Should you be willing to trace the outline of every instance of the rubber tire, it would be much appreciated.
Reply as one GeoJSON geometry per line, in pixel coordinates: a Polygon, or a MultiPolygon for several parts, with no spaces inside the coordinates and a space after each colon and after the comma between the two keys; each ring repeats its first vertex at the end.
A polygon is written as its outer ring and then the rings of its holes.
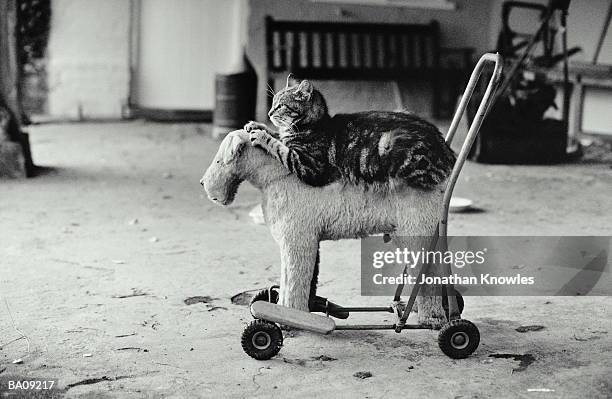
{"type": "Polygon", "coordinates": [[[480,340],[480,336],[478,328],[470,321],[463,319],[457,319],[450,322],[443,326],[438,335],[438,344],[443,353],[454,359],[462,359],[467,357],[473,353],[478,347],[480,340]],[[457,333],[463,333],[468,339],[467,344],[463,347],[458,347],[452,343],[452,337],[457,333]]]}
{"type": "Polygon", "coordinates": [[[258,301],[269,301],[269,299],[273,299],[271,303],[278,303],[279,297],[278,291],[273,289],[270,297],[268,294],[269,289],[263,289],[258,292],[250,301],[250,305],[258,301]]]}
{"type": "MultiPolygon", "coordinates": [[[[464,300],[462,294],[458,292],[456,294],[456,299],[459,311],[459,314],[462,314],[464,309],[464,300]]],[[[445,297],[444,299],[443,297],[443,305],[444,310],[448,311],[448,302],[445,297]]]]}
{"type": "Polygon", "coordinates": [[[283,344],[283,338],[281,329],[276,324],[263,320],[258,319],[251,322],[244,330],[241,337],[241,344],[245,353],[257,360],[267,360],[278,354],[283,344]],[[268,335],[270,342],[265,348],[257,348],[253,341],[254,336],[259,333],[263,333],[268,335]]]}

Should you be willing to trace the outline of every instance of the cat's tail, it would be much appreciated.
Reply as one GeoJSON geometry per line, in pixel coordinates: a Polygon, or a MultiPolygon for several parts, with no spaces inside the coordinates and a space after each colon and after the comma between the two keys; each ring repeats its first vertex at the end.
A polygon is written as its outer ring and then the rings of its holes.
{"type": "Polygon", "coordinates": [[[435,144],[423,152],[417,152],[407,153],[403,163],[399,167],[395,173],[395,177],[400,179],[410,186],[416,188],[430,190],[434,188],[447,180],[451,172],[456,160],[455,154],[443,140],[435,144]]]}

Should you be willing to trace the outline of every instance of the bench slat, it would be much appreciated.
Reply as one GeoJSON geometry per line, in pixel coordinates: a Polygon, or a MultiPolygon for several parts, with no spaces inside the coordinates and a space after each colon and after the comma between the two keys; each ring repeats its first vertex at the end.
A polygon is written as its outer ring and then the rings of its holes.
{"type": "Polygon", "coordinates": [[[313,60],[314,60],[313,45],[313,32],[307,31],[305,32],[306,40],[306,57],[305,55],[306,60],[305,67],[311,67],[314,65],[313,60]]]}
{"type": "Polygon", "coordinates": [[[350,69],[351,68],[353,68],[354,63],[353,52],[355,48],[353,41],[353,34],[348,32],[345,36],[346,50],[345,54],[346,60],[346,67],[350,69]]]}
{"type": "Polygon", "coordinates": [[[361,69],[365,69],[366,67],[366,63],[367,59],[366,54],[366,47],[365,40],[366,40],[364,35],[358,32],[357,36],[358,40],[359,56],[359,68],[361,69]]]}
{"type": "Polygon", "coordinates": [[[286,31],[284,30],[279,30],[278,33],[278,51],[280,59],[279,67],[285,69],[287,68],[287,62],[286,39],[286,31]]]}
{"type": "Polygon", "coordinates": [[[324,31],[320,33],[320,50],[321,48],[320,55],[320,67],[323,68],[327,68],[329,67],[328,62],[328,32],[324,31]]]}

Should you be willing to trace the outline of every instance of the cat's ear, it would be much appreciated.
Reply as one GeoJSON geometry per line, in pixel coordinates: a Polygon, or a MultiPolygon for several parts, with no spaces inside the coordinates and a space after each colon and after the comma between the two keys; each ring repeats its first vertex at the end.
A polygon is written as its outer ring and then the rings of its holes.
{"type": "Polygon", "coordinates": [[[297,84],[298,82],[295,78],[295,76],[291,73],[289,73],[287,77],[286,84],[286,88],[288,88],[297,84]]]}
{"type": "Polygon", "coordinates": [[[314,90],[314,87],[311,82],[307,80],[303,80],[299,85],[297,91],[298,94],[303,98],[307,100],[311,97],[314,90]]]}

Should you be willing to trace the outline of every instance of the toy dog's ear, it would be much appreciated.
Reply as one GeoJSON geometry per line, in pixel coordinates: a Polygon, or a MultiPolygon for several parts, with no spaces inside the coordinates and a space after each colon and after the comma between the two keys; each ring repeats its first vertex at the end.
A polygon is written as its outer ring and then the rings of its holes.
{"type": "Polygon", "coordinates": [[[235,134],[231,132],[226,139],[228,141],[223,153],[223,163],[227,164],[233,161],[239,156],[241,151],[244,147],[246,145],[246,141],[239,134],[235,134]]]}

